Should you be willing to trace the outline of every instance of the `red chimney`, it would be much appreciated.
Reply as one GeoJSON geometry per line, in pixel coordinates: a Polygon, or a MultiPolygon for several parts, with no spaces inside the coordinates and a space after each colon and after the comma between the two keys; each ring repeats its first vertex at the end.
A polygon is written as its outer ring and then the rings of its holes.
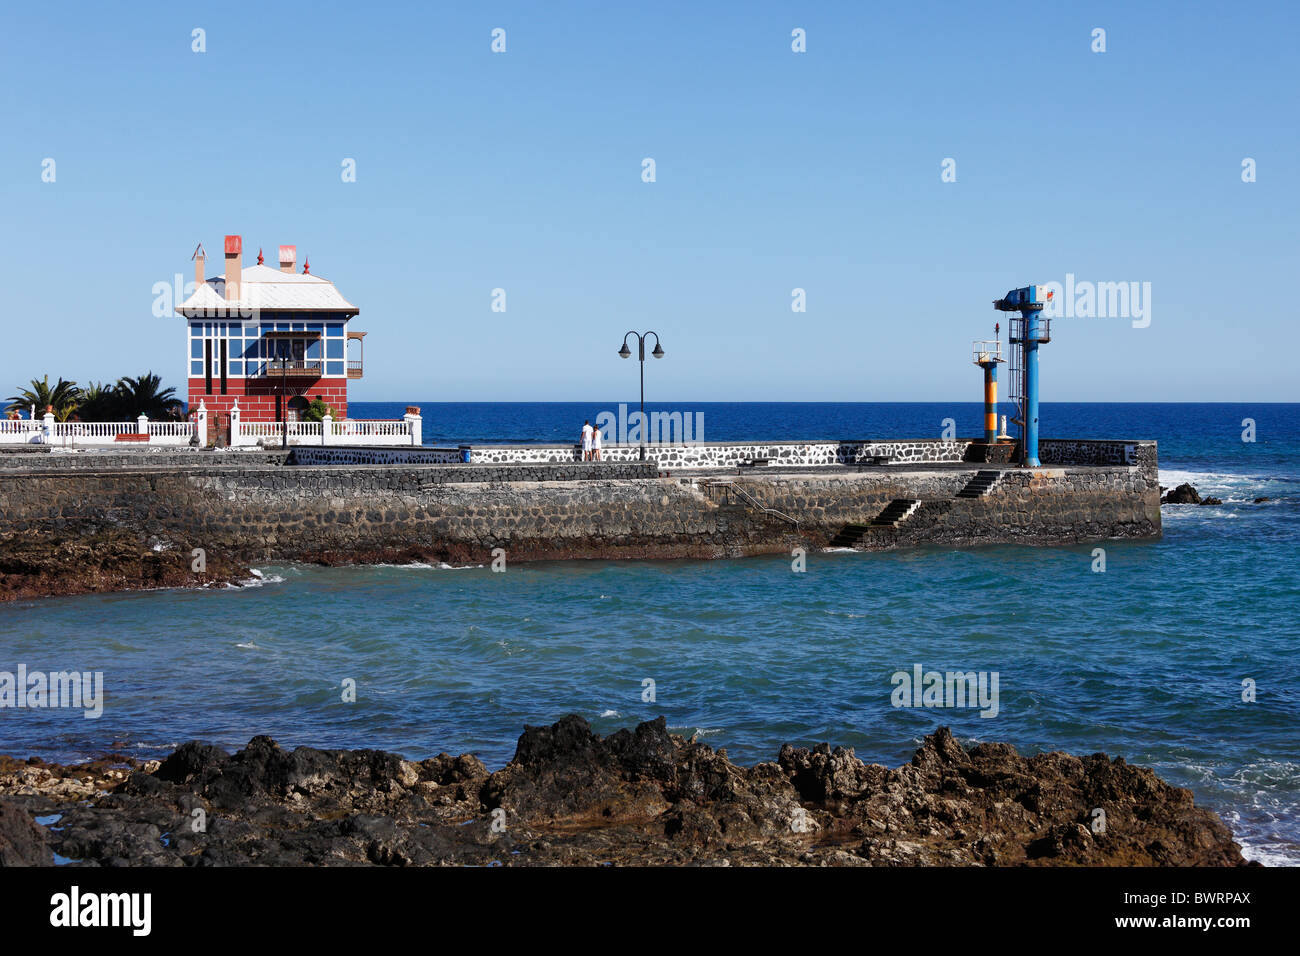
{"type": "Polygon", "coordinates": [[[296,246],[292,245],[281,245],[279,248],[279,259],[280,271],[283,273],[293,273],[296,260],[296,246]]]}
{"type": "Polygon", "coordinates": [[[224,244],[225,256],[225,300],[230,301],[236,301],[240,299],[242,274],[242,238],[238,235],[226,235],[224,244]]]}

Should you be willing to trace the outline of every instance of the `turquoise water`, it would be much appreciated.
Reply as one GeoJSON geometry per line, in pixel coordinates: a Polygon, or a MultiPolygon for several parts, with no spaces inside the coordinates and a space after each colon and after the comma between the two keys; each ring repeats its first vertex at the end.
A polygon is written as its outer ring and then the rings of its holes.
{"type": "Polygon", "coordinates": [[[707,562],[575,562],[510,566],[504,574],[481,567],[265,568],[261,586],[209,592],[165,591],[47,600],[0,608],[0,669],[103,670],[106,690],[104,715],[91,721],[69,710],[0,710],[0,752],[65,759],[110,751],[152,757],[191,737],[233,748],[264,732],[288,746],[378,747],[417,757],[474,750],[493,768],[509,760],[521,728],[578,712],[604,733],[663,713],[677,733],[697,733],[741,763],[773,759],[782,742],[853,745],[861,758],[896,765],[906,761],[923,735],[946,723],[964,740],[1004,740],[1026,751],[1108,752],[1154,768],[1224,815],[1252,856],[1267,862],[1300,864],[1300,575],[1300,500],[1295,479],[1300,443],[1300,409],[1293,405],[1256,408],[1260,441],[1240,442],[1241,409],[1223,405],[1219,420],[1185,414],[1177,435],[1161,433],[1175,405],[1158,414],[1135,406],[1093,407],[1088,416],[1110,415],[1113,435],[1161,438],[1163,483],[1187,480],[1228,502],[1223,508],[1167,507],[1161,541],[1105,543],[1106,571],[1094,573],[1093,547],[928,549],[886,554],[812,553],[802,574],[785,557],[707,562]],[[983,719],[975,709],[908,709],[891,707],[891,674],[923,669],[998,672],[998,716],[983,719]],[[1242,702],[1242,680],[1257,682],[1258,701],[1242,702]],[[347,679],[357,681],[356,703],[340,700],[347,679]],[[646,679],[654,681],[655,701],[642,700],[646,679]]]}

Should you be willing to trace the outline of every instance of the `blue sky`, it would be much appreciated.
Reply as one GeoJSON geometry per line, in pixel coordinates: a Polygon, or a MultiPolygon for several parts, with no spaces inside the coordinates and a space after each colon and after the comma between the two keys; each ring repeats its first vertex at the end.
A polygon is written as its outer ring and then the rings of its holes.
{"type": "Polygon", "coordinates": [[[981,387],[969,343],[992,333],[991,299],[1030,281],[1150,282],[1150,326],[1136,329],[1128,318],[1060,318],[1042,359],[1044,401],[1295,401],[1299,342],[1295,296],[1300,188],[1295,4],[565,3],[8,5],[0,18],[0,199],[6,306],[0,389],[48,372],[85,382],[153,369],[179,387],[185,370],[182,320],[153,317],[153,283],[192,274],[189,253],[202,240],[218,273],[222,234],[242,234],[247,264],[289,242],[362,310],[355,326],[366,330],[366,377],[350,389],[353,400],[434,401],[612,400],[636,396],[636,366],[615,356],[626,329],[657,329],[668,357],[646,368],[651,397],[671,401],[978,401],[981,387]],[[491,52],[491,30],[505,28],[507,52],[491,52]],[[806,30],[807,53],[791,52],[792,29],[806,30]],[[807,312],[791,312],[792,289],[806,290],[807,312]],[[491,312],[492,289],[505,288],[507,311],[491,312]],[[191,52],[193,28],[206,30],[206,53],[191,52]],[[642,182],[642,158],[655,159],[657,182],[642,182]],[[1257,182],[1241,182],[1244,158],[1256,160],[1257,182]],[[356,160],[356,183],[341,181],[343,159],[356,160]],[[41,182],[43,159],[56,160],[56,182],[41,182]],[[956,160],[956,182],[940,181],[945,158],[956,160]],[[1091,51],[1096,27],[1106,30],[1106,53],[1091,51]]]}

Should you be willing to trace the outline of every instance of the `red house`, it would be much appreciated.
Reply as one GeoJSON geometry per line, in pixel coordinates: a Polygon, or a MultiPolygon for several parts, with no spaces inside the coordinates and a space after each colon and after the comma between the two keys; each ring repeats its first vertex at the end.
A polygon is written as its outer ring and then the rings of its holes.
{"type": "Polygon", "coordinates": [[[349,322],[360,310],[344,298],[330,281],[310,274],[307,262],[295,273],[296,247],[279,246],[279,269],[264,265],[260,250],[256,266],[242,267],[242,237],[228,234],[225,238],[225,273],[205,280],[205,255],[201,244],[194,254],[196,291],[175,309],[187,319],[188,405],[192,412],[202,402],[223,426],[237,400],[243,422],[294,420],[317,396],[334,408],[335,418],[347,418],[347,381],[362,376],[362,339],[365,333],[350,330],[349,322]]]}

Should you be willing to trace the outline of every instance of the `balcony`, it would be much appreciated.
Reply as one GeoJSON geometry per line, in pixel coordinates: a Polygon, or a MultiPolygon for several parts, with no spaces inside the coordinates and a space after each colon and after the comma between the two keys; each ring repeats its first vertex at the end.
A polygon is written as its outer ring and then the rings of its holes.
{"type": "Polygon", "coordinates": [[[263,362],[255,377],[270,378],[299,379],[316,379],[321,377],[324,371],[324,363],[320,360],[300,360],[274,359],[263,362]]]}
{"type": "Polygon", "coordinates": [[[348,353],[357,357],[347,359],[347,379],[359,379],[363,377],[363,345],[366,331],[347,331],[348,353]]]}

